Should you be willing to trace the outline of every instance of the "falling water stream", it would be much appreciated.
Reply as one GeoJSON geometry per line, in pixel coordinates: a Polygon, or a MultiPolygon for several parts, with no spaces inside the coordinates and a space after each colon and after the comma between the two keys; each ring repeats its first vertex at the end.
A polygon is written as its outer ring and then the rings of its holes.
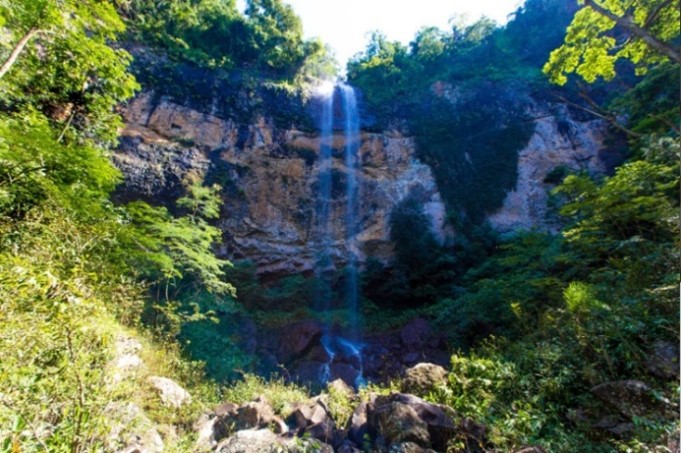
{"type": "MultiPolygon", "coordinates": [[[[332,267],[331,246],[334,241],[333,235],[335,230],[330,223],[333,206],[332,194],[333,146],[335,129],[342,130],[344,135],[345,198],[344,238],[346,257],[344,300],[344,307],[347,313],[347,331],[342,335],[335,332],[327,325],[321,342],[329,358],[320,371],[320,380],[323,384],[339,376],[334,372],[334,363],[342,360],[359,371],[352,384],[359,386],[364,383],[362,368],[362,345],[360,340],[359,323],[358,247],[357,236],[360,230],[359,196],[360,186],[357,175],[360,167],[359,155],[360,141],[360,121],[355,90],[348,85],[340,84],[324,91],[320,125],[320,147],[318,208],[319,246],[316,273],[319,281],[323,281],[325,272],[332,267]],[[337,93],[341,96],[342,114],[336,116],[342,120],[342,127],[334,128],[334,103],[337,93]]],[[[317,291],[317,309],[326,310],[330,308],[329,294],[317,291]]]]}

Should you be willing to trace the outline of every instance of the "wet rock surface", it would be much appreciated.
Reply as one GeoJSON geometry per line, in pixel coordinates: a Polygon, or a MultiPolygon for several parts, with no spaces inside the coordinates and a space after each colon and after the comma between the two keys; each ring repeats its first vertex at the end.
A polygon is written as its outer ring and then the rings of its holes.
{"type": "Polygon", "coordinates": [[[416,383],[417,377],[410,378],[415,387],[434,385],[441,380],[443,367],[448,367],[451,355],[444,339],[435,333],[426,319],[417,318],[407,323],[403,328],[363,338],[355,344],[344,339],[342,330],[336,330],[340,344],[333,345],[333,358],[329,352],[329,345],[325,339],[322,325],[314,321],[303,321],[284,326],[279,330],[271,329],[257,333],[257,356],[271,359],[260,361],[259,374],[268,375],[273,372],[282,372],[283,365],[283,375],[293,381],[306,384],[321,385],[339,378],[351,386],[356,386],[359,377],[368,381],[384,382],[402,375],[410,368],[419,363],[426,362],[441,368],[431,368],[420,374],[420,382],[416,383]]]}

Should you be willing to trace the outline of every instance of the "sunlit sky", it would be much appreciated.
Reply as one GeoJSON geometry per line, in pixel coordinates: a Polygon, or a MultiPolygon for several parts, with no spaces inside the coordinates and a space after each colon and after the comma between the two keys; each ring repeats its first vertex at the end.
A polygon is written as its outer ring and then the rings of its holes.
{"type": "MultiPolygon", "coordinates": [[[[347,60],[366,46],[369,33],[374,30],[379,30],[385,33],[390,40],[398,40],[406,44],[412,40],[416,32],[423,26],[435,26],[449,30],[449,19],[455,16],[466,15],[469,23],[484,15],[502,24],[506,23],[507,14],[515,11],[524,0],[286,0],[302,19],[306,38],[319,37],[334,49],[339,62],[343,68],[347,60]]],[[[242,9],[246,0],[236,0],[242,9]]]]}

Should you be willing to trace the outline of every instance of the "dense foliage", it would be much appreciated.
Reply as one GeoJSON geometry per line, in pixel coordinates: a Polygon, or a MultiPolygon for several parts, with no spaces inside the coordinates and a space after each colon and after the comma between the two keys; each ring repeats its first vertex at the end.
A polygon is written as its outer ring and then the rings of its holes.
{"type": "MultiPolygon", "coordinates": [[[[204,221],[217,213],[214,190],[189,181],[185,197],[178,201],[179,217],[141,202],[115,207],[108,198],[121,177],[108,158],[121,122],[115,107],[132,95],[137,85],[127,69],[131,56],[111,46],[125,26],[111,2],[27,1],[0,2],[3,29],[2,56],[6,69],[0,81],[0,311],[2,341],[0,375],[4,384],[0,402],[0,434],[3,451],[92,451],[121,447],[104,444],[117,414],[109,405],[118,398],[143,398],[138,389],[126,389],[111,384],[110,361],[115,358],[116,342],[129,335],[123,325],[138,326],[143,318],[167,341],[167,363],[177,356],[175,341],[182,324],[210,315],[192,306],[190,294],[197,291],[212,293],[217,298],[233,290],[222,278],[227,262],[216,258],[211,247],[219,232],[204,221]]],[[[199,382],[200,369],[183,375],[199,382]]],[[[182,366],[171,366],[168,372],[183,373],[182,366]]]]}
{"type": "Polygon", "coordinates": [[[670,60],[681,64],[681,54],[678,50],[678,40],[681,33],[679,26],[681,19],[681,11],[677,2],[664,0],[631,1],[611,0],[602,1],[582,0],[585,7],[579,10],[568,28],[564,44],[553,52],[544,69],[554,83],[564,84],[568,81],[565,74],[576,73],[589,82],[594,82],[598,76],[610,81],[615,75],[617,61],[623,59],[635,64],[637,74],[643,74],[653,65],[670,60]]]}
{"type": "MultiPolygon", "coordinates": [[[[591,1],[573,17],[576,8],[558,0],[528,0],[504,29],[485,19],[469,25],[457,24],[449,33],[426,27],[407,48],[375,33],[368,48],[348,65],[348,80],[362,88],[378,128],[403,123],[416,135],[420,155],[433,169],[458,234],[455,244],[438,243],[417,200],[408,198],[395,209],[389,221],[396,261],[388,266],[370,258],[361,277],[365,323],[372,330],[389,329],[416,315],[428,317],[454,349],[448,381],[426,397],[487,425],[492,447],[507,452],[532,443],[554,452],[658,451],[678,425],[677,383],[650,374],[648,365],[657,345],[679,342],[679,73],[675,60],[630,27],[632,23],[664,43],[678,43],[678,10],[672,1],[635,2],[591,1]],[[593,95],[607,114],[599,113],[629,135],[631,158],[610,175],[601,178],[559,169],[551,173],[552,202],[565,227],[557,234],[533,231],[499,239],[483,222],[516,181],[518,151],[533,133],[527,107],[550,92],[540,68],[548,60],[547,70],[560,83],[573,71],[590,81],[599,75],[633,84],[627,89],[588,88],[581,93],[593,95]],[[590,391],[596,384],[637,378],[649,384],[661,409],[633,417],[617,414],[614,421],[628,428],[619,434],[596,427],[613,414],[590,391]],[[635,79],[619,59],[628,60],[643,77],[635,79]]],[[[263,285],[250,262],[233,265],[213,253],[222,233],[211,223],[220,215],[220,176],[207,181],[189,174],[173,206],[160,207],[139,201],[115,206],[110,197],[121,177],[109,159],[121,121],[116,108],[140,88],[128,67],[138,44],[169,56],[161,63],[190,74],[172,87],[191,97],[207,79],[185,87],[192,75],[214,73],[228,86],[238,71],[239,90],[254,84],[298,84],[333,73],[334,65],[321,43],[303,41],[300,19],[280,0],[249,0],[243,16],[231,0],[190,1],[0,0],[0,383],[0,451],[118,451],[126,443],[111,432],[156,423],[178,427],[172,448],[184,452],[193,449],[189,426],[220,393],[203,372],[220,381],[233,379],[254,364],[234,339],[245,318],[255,319],[261,329],[315,316],[333,324],[348,318],[339,310],[313,313],[315,295],[342,300],[343,270],[322,282],[296,275],[263,285]],[[161,408],[146,379],[151,375],[170,375],[190,388],[196,400],[184,409],[161,408]],[[145,366],[131,382],[120,384],[114,370],[121,345],[135,338],[144,342],[145,366]],[[125,415],[129,403],[142,407],[153,420],[125,415]],[[116,43],[121,34],[129,40],[123,47],[116,43]]],[[[307,398],[308,392],[277,378],[270,381],[247,374],[237,384],[221,389],[223,398],[239,404],[265,394],[280,415],[287,415],[290,402],[307,398]]],[[[350,397],[330,392],[330,408],[338,422],[350,419],[350,397]]],[[[577,98],[581,87],[573,82],[560,93],[568,103],[577,98]]],[[[289,91],[279,90],[269,103],[280,104],[289,91]]],[[[463,448],[458,439],[452,439],[451,448],[463,448]]]]}
{"type": "Polygon", "coordinates": [[[145,0],[132,0],[124,3],[119,7],[130,24],[130,38],[148,45],[152,44],[177,59],[189,61],[201,66],[246,72],[259,79],[302,82],[333,76],[336,71],[336,64],[326,47],[318,40],[303,40],[302,22],[290,6],[280,0],[248,0],[245,15],[238,11],[235,0],[206,0],[199,2],[184,0],[176,0],[161,2],[145,0]]]}

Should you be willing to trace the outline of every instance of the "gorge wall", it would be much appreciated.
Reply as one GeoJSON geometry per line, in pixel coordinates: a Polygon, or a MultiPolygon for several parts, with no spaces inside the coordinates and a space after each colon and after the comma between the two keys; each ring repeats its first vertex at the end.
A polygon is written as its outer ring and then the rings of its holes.
{"type": "MultiPolygon", "coordinates": [[[[194,84],[192,97],[174,95],[162,82],[146,82],[147,88],[124,109],[125,128],[122,132],[121,145],[113,160],[123,172],[125,180],[116,197],[122,201],[140,199],[170,206],[183,192],[183,181],[199,175],[208,183],[221,185],[224,203],[219,224],[224,234],[219,250],[221,255],[233,260],[249,259],[254,263],[260,276],[269,277],[312,272],[318,258],[315,246],[320,236],[315,207],[319,189],[319,162],[320,136],[315,124],[319,107],[314,98],[290,104],[269,97],[256,113],[234,115],[235,109],[248,110],[254,94],[246,90],[236,91],[212,73],[180,72],[170,72],[175,90],[194,84]],[[207,87],[201,92],[196,84],[207,87]]],[[[526,114],[532,121],[533,131],[527,144],[518,152],[517,181],[514,189],[508,192],[502,206],[486,218],[492,227],[503,234],[525,229],[555,230],[559,224],[548,208],[549,191],[559,180],[557,173],[584,170],[593,174],[606,173],[621,157],[607,145],[610,136],[605,121],[581,117],[563,105],[531,101],[526,114]]],[[[357,178],[361,188],[358,207],[360,228],[354,252],[361,264],[369,255],[387,263],[394,257],[389,224],[392,210],[406,199],[414,199],[422,206],[436,236],[442,243],[453,240],[456,234],[447,222],[447,209],[432,169],[417,157],[416,140],[398,127],[383,132],[363,124],[359,152],[361,163],[357,178]]],[[[335,269],[341,268],[349,255],[345,218],[347,171],[343,157],[343,131],[334,131],[331,147],[333,160],[330,212],[330,253],[335,269]]],[[[138,65],[159,64],[157,59],[148,59],[142,54],[136,56],[138,65]]],[[[464,156],[475,154],[474,144],[464,156]]],[[[450,108],[456,108],[456,99],[452,99],[450,108]]],[[[472,161],[469,172],[476,173],[472,161]]]]}
{"type": "MultiPolygon", "coordinates": [[[[316,260],[314,245],[316,236],[315,202],[318,190],[320,137],[317,132],[277,127],[271,119],[263,116],[247,124],[241,124],[179,104],[145,91],[129,104],[125,112],[126,125],[115,161],[126,177],[118,199],[143,199],[156,202],[172,200],[182,193],[182,181],[193,174],[203,176],[208,183],[217,183],[223,187],[224,205],[219,225],[224,233],[221,254],[231,259],[250,259],[257,265],[259,275],[272,276],[313,271],[316,260]]],[[[388,262],[393,252],[390,240],[389,222],[391,210],[409,196],[422,204],[437,237],[443,242],[451,233],[445,223],[445,207],[429,167],[415,157],[414,141],[396,130],[382,133],[362,133],[359,153],[362,168],[357,176],[361,187],[359,207],[361,229],[358,235],[358,257],[361,262],[369,255],[388,262]]],[[[340,131],[333,135],[333,161],[330,218],[332,242],[330,249],[337,269],[348,254],[345,249],[345,180],[348,174],[343,159],[344,137],[340,131]]]]}

